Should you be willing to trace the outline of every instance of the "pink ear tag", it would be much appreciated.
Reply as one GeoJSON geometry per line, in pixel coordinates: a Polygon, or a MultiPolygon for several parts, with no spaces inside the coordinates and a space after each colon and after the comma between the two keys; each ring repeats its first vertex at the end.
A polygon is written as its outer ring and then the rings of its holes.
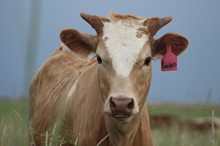
{"type": "Polygon", "coordinates": [[[178,61],[178,57],[172,52],[172,47],[171,45],[167,45],[166,48],[166,54],[162,57],[161,62],[161,70],[164,71],[168,71],[177,70],[178,61]]]}

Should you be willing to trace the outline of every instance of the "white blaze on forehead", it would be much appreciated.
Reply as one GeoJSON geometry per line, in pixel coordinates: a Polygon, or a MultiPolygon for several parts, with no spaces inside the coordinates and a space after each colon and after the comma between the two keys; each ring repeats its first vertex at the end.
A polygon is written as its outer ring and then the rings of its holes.
{"type": "Polygon", "coordinates": [[[114,23],[104,23],[103,34],[103,38],[107,37],[108,38],[105,44],[108,50],[109,54],[109,56],[112,60],[112,64],[114,69],[118,75],[127,76],[129,75],[135,63],[140,51],[148,40],[148,36],[143,34],[141,38],[136,37],[138,29],[141,28],[141,25],[132,25],[128,23],[123,22],[119,20],[120,21],[118,21],[114,23]]]}

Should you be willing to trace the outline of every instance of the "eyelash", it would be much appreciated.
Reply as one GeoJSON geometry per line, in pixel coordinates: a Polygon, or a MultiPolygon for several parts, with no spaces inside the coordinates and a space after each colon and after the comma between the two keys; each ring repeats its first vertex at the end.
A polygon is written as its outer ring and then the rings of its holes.
{"type": "Polygon", "coordinates": [[[151,57],[147,57],[144,62],[144,64],[148,66],[151,62],[152,58],[151,57]]]}
{"type": "Polygon", "coordinates": [[[102,60],[100,56],[98,54],[97,57],[98,64],[102,64],[102,60]]]}

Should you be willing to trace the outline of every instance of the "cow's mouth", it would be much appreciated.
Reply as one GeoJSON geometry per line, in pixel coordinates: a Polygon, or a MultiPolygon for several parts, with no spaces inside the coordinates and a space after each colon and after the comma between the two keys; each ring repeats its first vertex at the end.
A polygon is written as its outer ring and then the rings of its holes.
{"type": "Polygon", "coordinates": [[[132,114],[111,114],[110,116],[115,120],[120,121],[124,121],[122,122],[128,121],[126,122],[130,121],[131,117],[132,119],[132,114]]]}
{"type": "Polygon", "coordinates": [[[129,118],[131,116],[129,115],[114,115],[111,117],[118,119],[125,118],[129,118]]]}

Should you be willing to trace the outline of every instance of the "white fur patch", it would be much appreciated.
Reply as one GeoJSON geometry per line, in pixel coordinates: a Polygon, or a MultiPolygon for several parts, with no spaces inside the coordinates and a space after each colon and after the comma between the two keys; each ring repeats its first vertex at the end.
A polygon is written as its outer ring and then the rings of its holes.
{"type": "Polygon", "coordinates": [[[72,94],[73,94],[76,89],[77,84],[78,82],[78,78],[73,84],[68,93],[67,96],[66,102],[68,102],[72,94]]]}
{"type": "Polygon", "coordinates": [[[112,64],[114,69],[118,75],[121,75],[127,77],[130,73],[136,61],[141,49],[142,49],[144,45],[148,40],[148,36],[144,35],[140,38],[136,37],[138,29],[142,27],[141,25],[134,25],[118,20],[120,21],[118,21],[114,23],[107,23],[109,22],[104,23],[104,26],[103,30],[104,34],[103,38],[107,37],[108,38],[105,43],[109,53],[109,56],[112,60],[112,64]]]}

